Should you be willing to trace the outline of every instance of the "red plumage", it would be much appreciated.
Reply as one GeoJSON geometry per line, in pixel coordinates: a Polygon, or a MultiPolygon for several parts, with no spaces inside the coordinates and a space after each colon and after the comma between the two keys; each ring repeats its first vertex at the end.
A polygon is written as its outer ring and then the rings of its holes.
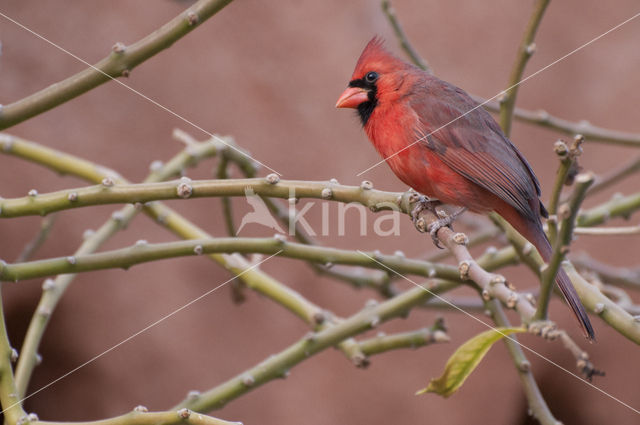
{"type": "MultiPolygon", "coordinates": [[[[337,106],[357,109],[366,133],[376,149],[402,181],[420,193],[449,204],[462,206],[479,213],[497,212],[536,247],[546,262],[550,259],[552,249],[542,227],[540,216],[548,215],[539,199],[540,191],[538,180],[525,158],[504,134],[491,115],[461,89],[413,66],[400,60],[385,50],[380,39],[374,38],[366,46],[357,63],[349,85],[338,101],[337,106]]],[[[566,273],[560,268],[556,281],[587,337],[592,340],[594,335],[587,315],[566,273]]]]}

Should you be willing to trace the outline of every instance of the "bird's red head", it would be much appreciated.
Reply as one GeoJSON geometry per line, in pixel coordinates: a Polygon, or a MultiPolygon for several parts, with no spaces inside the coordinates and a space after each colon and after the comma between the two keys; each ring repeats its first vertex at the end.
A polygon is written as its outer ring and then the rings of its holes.
{"type": "Polygon", "coordinates": [[[346,90],[342,94],[336,104],[336,108],[356,108],[364,126],[380,100],[380,96],[386,92],[397,88],[401,81],[399,77],[399,71],[405,71],[412,66],[402,61],[385,49],[381,38],[375,36],[366,46],[357,62],[354,72],[346,90]]]}

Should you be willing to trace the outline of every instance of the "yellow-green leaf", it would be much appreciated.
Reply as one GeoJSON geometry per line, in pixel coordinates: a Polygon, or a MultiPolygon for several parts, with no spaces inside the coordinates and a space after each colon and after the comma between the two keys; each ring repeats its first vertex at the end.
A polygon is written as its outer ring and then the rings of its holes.
{"type": "Polygon", "coordinates": [[[446,364],[443,374],[438,378],[432,379],[427,387],[417,392],[416,395],[433,392],[446,398],[455,393],[477,366],[494,343],[509,334],[526,332],[525,328],[503,328],[505,327],[488,330],[475,336],[459,347],[449,359],[446,364]]]}

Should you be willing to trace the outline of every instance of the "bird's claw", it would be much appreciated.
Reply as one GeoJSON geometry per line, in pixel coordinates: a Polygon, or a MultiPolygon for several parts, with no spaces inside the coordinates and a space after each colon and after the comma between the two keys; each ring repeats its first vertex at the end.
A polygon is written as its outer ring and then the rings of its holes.
{"type": "Polygon", "coordinates": [[[453,215],[449,215],[434,221],[427,226],[427,230],[429,233],[435,246],[440,249],[444,249],[439,240],[437,234],[440,229],[444,227],[448,227],[453,230],[452,225],[453,220],[454,222],[455,216],[453,215]]]}
{"type": "MultiPolygon", "coordinates": [[[[427,210],[437,214],[434,208],[442,203],[438,200],[429,198],[423,195],[413,194],[414,200],[410,198],[410,202],[415,203],[415,204],[410,214],[412,220],[415,226],[418,227],[417,223],[420,219],[420,212],[427,210]]],[[[419,231],[424,232],[424,229],[417,228],[419,231]]]]}

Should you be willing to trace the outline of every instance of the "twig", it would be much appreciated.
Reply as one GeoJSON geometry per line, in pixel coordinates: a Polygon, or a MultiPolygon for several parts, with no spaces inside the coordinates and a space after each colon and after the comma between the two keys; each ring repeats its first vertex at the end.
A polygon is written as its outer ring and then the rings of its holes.
{"type": "MultiPolygon", "coordinates": [[[[24,396],[34,368],[38,361],[37,352],[51,315],[68,287],[75,277],[74,274],[59,275],[55,280],[46,280],[43,286],[43,293],[27,330],[16,370],[16,383],[19,396],[24,396]]],[[[99,181],[107,176],[116,182],[124,182],[116,172],[39,145],[22,140],[4,136],[0,143],[4,140],[7,144],[2,146],[4,152],[10,152],[19,156],[43,159],[49,158],[50,167],[60,172],[81,176],[86,179],[99,181]]],[[[152,163],[151,172],[145,181],[160,181],[181,173],[185,167],[217,153],[221,142],[204,142],[190,145],[165,164],[157,166],[152,163]]],[[[136,216],[140,209],[132,205],[128,205],[117,211],[96,232],[87,232],[85,240],[73,255],[82,255],[94,252],[116,232],[126,227],[131,220],[136,216]]]]}
{"type": "MultiPolygon", "coordinates": [[[[612,186],[625,178],[640,171],[640,155],[634,159],[611,171],[602,176],[597,176],[594,183],[587,192],[587,196],[590,196],[612,186]]],[[[566,202],[571,195],[567,194],[561,198],[562,202],[566,202]]]]}
{"type": "MultiPolygon", "coordinates": [[[[531,365],[518,343],[514,334],[508,338],[503,339],[512,358],[523,388],[532,415],[543,425],[557,425],[558,421],[554,417],[542,395],[533,375],[531,371],[531,365]]],[[[486,303],[486,305],[490,312],[495,323],[501,327],[511,327],[510,323],[501,306],[496,300],[492,300],[486,303]]]]}
{"type": "Polygon", "coordinates": [[[412,288],[393,298],[373,306],[366,307],[361,311],[333,326],[319,332],[310,334],[277,354],[268,357],[260,363],[225,382],[197,396],[189,397],[178,404],[177,408],[187,408],[202,412],[220,409],[229,402],[250,391],[274,379],[287,377],[290,369],[296,365],[325,349],[345,339],[366,331],[388,320],[405,315],[414,307],[423,304],[432,297],[431,293],[440,293],[451,289],[457,285],[455,283],[434,280],[429,283],[429,292],[421,287],[412,288]]]}
{"type": "Polygon", "coordinates": [[[573,230],[575,234],[583,235],[606,236],[621,235],[626,236],[630,236],[640,234],[640,225],[634,225],[636,226],[618,227],[598,227],[596,228],[578,227],[573,230]]]}
{"type": "Polygon", "coordinates": [[[0,112],[0,129],[5,129],[66,102],[114,78],[128,76],[133,68],[168,47],[226,6],[232,0],[201,0],[149,35],[129,46],[125,46],[120,43],[115,44],[111,53],[96,64],[80,72],[20,100],[3,106],[0,112]]]}
{"type": "MultiPolygon", "coordinates": [[[[452,252],[458,263],[459,276],[464,280],[471,280],[476,284],[475,288],[481,292],[484,300],[499,299],[506,307],[516,310],[524,323],[529,323],[535,312],[529,298],[510,289],[507,285],[507,281],[503,276],[491,273],[483,268],[471,255],[466,246],[468,239],[463,233],[455,233],[448,227],[442,227],[437,231],[437,236],[441,243],[452,252]]],[[[420,229],[427,229],[429,224],[439,219],[432,211],[424,210],[416,225],[420,229]]]]}
{"type": "Polygon", "coordinates": [[[102,420],[83,422],[73,422],[33,421],[29,422],[34,425],[180,425],[242,425],[242,422],[231,422],[201,414],[194,414],[187,409],[183,409],[175,411],[159,412],[148,412],[144,406],[137,406],[134,411],[120,416],[102,420]]]}
{"type": "Polygon", "coordinates": [[[536,46],[534,42],[535,35],[544,13],[550,0],[537,0],[534,6],[534,10],[525,29],[523,37],[518,49],[518,53],[509,78],[508,87],[500,101],[500,124],[506,136],[510,135],[513,112],[518,89],[526,64],[535,51],[536,46]]]}
{"type": "Polygon", "coordinates": [[[586,269],[598,275],[603,280],[608,283],[627,287],[636,290],[640,289],[640,266],[632,267],[634,268],[612,266],[601,262],[591,257],[587,253],[582,253],[572,258],[573,263],[580,269],[586,269]]]}
{"type": "Polygon", "coordinates": [[[563,218],[557,240],[550,260],[541,277],[541,286],[538,301],[538,305],[535,316],[535,320],[544,320],[547,318],[548,306],[556,275],[561,264],[569,250],[569,247],[572,241],[573,230],[576,217],[581,204],[585,197],[587,188],[593,183],[594,178],[591,173],[583,173],[575,177],[576,187],[574,191],[574,195],[569,204],[564,204],[567,208],[563,209],[557,214],[563,218]]]}
{"type": "Polygon", "coordinates": [[[47,239],[57,216],[55,215],[51,215],[46,217],[41,221],[39,230],[35,237],[30,241],[26,244],[23,250],[17,258],[15,262],[22,262],[26,261],[33,256],[33,255],[38,249],[47,239]]]}
{"type": "Polygon", "coordinates": [[[17,393],[15,380],[11,364],[17,356],[17,352],[11,347],[8,337],[5,320],[1,291],[0,292],[0,403],[4,417],[4,420],[7,425],[16,425],[27,416],[22,407],[21,398],[17,393]]]}
{"type": "Polygon", "coordinates": [[[640,209],[640,193],[636,193],[625,197],[625,196],[614,195],[611,200],[607,202],[586,211],[580,212],[576,220],[577,227],[591,227],[605,222],[612,218],[621,217],[628,219],[632,213],[640,209]]]}
{"type": "Polygon", "coordinates": [[[560,161],[554,185],[548,206],[549,215],[550,219],[547,222],[549,233],[549,239],[552,245],[556,242],[558,234],[557,220],[558,206],[563,187],[568,183],[572,183],[571,173],[575,170],[577,158],[581,153],[581,145],[584,139],[580,134],[574,138],[574,144],[569,148],[562,140],[558,140],[554,146],[554,150],[560,161]]]}
{"type": "MultiPolygon", "coordinates": [[[[224,196],[221,200],[226,229],[229,236],[236,236],[236,228],[234,223],[232,206],[230,197],[224,196]]],[[[223,156],[220,160],[218,166],[216,176],[217,179],[223,180],[228,178],[227,168],[228,166],[228,160],[223,156]]]]}
{"type": "Polygon", "coordinates": [[[389,0],[382,0],[381,5],[383,11],[387,17],[402,48],[416,66],[430,73],[432,72],[425,60],[417,53],[408,39],[401,24],[398,19],[394,8],[389,0]]]}
{"type": "Polygon", "coordinates": [[[409,348],[414,349],[435,343],[440,343],[449,342],[450,338],[442,329],[424,328],[414,331],[386,335],[382,333],[373,338],[358,342],[360,348],[365,355],[369,356],[386,352],[392,350],[409,348]]]}
{"type": "MultiPolygon", "coordinates": [[[[603,294],[593,285],[588,282],[576,270],[570,262],[564,260],[563,265],[565,271],[568,275],[585,308],[597,314],[609,325],[622,335],[639,345],[640,343],[640,322],[636,321],[631,315],[603,294]]],[[[535,273],[540,276],[541,270],[545,265],[537,250],[533,249],[531,243],[529,242],[507,224],[505,227],[505,234],[511,243],[514,250],[518,252],[526,265],[535,273]]]]}
{"type": "MultiPolygon", "coordinates": [[[[286,241],[279,238],[222,238],[200,239],[151,244],[144,241],[139,241],[130,247],[96,253],[91,253],[11,264],[0,264],[0,281],[16,281],[59,274],[78,273],[113,268],[127,269],[137,264],[170,258],[218,253],[250,253],[273,254],[280,251],[279,256],[299,259],[322,264],[327,263],[355,265],[377,268],[382,266],[360,254],[358,251],[309,245],[286,241]]],[[[451,266],[410,259],[395,255],[383,255],[377,252],[369,254],[385,265],[403,272],[428,277],[432,277],[460,281],[459,269],[451,266]]]]}

